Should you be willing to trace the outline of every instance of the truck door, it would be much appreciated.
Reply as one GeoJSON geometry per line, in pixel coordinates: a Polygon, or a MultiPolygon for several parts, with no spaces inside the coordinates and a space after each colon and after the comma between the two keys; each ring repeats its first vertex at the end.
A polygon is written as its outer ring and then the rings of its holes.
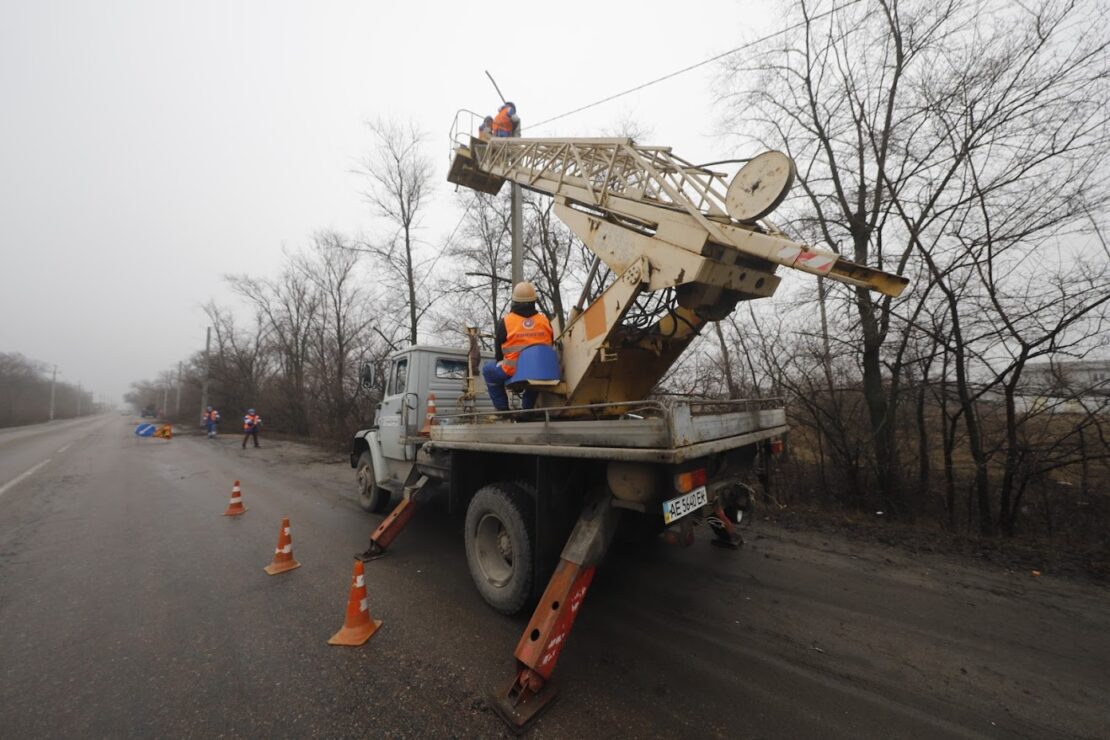
{"type": "Polygon", "coordinates": [[[383,453],[387,459],[398,460],[410,460],[414,458],[414,446],[405,444],[404,439],[414,433],[412,426],[417,404],[416,396],[407,392],[407,383],[409,374],[410,356],[404,356],[393,361],[387,381],[385,395],[382,400],[379,421],[380,440],[383,453]]]}

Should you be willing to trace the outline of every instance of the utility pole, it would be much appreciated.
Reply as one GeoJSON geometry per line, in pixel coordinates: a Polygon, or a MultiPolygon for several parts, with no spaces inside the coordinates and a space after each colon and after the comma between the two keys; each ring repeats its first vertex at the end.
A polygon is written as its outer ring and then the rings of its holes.
{"type": "Polygon", "coordinates": [[[57,371],[57,367],[56,363],[53,367],[51,386],[49,412],[49,420],[53,422],[55,415],[55,391],[57,371]]]}
{"type": "Polygon", "coordinates": [[[81,416],[82,404],[82,394],[83,392],[82,385],[79,381],[78,385],[77,400],[76,416],[79,417],[81,416]]]}
{"type": "MultiPolygon", "coordinates": [[[[514,181],[511,192],[511,226],[512,230],[511,245],[511,282],[513,287],[524,280],[523,270],[522,217],[522,187],[514,181]]],[[[514,133],[514,136],[520,136],[520,126],[514,133]]]]}
{"type": "Polygon", "coordinates": [[[179,417],[181,410],[181,393],[182,371],[182,363],[179,361],[178,369],[176,389],[175,417],[179,417]]]}
{"type": "Polygon", "coordinates": [[[163,390],[163,396],[161,408],[162,416],[164,419],[168,414],[168,385],[164,385],[163,390]]]}
{"type": "Polygon", "coordinates": [[[208,404],[208,398],[210,375],[210,354],[211,332],[210,325],[206,330],[206,345],[204,357],[205,364],[200,407],[200,417],[202,419],[208,404]]]}
{"type": "Polygon", "coordinates": [[[514,286],[524,280],[523,271],[522,220],[522,213],[521,186],[515,182],[512,184],[511,203],[512,246],[511,275],[512,285],[514,286]]]}

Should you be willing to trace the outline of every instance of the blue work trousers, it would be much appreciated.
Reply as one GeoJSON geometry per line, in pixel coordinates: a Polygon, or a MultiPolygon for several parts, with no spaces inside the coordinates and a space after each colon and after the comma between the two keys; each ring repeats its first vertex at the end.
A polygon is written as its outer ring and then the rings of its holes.
{"type": "MultiPolygon", "coordinates": [[[[487,386],[488,393],[496,410],[501,411],[507,411],[509,407],[505,383],[511,379],[497,363],[490,361],[483,366],[482,373],[487,386]]],[[[538,391],[532,390],[526,390],[522,396],[522,409],[533,409],[538,397],[538,391]]]]}

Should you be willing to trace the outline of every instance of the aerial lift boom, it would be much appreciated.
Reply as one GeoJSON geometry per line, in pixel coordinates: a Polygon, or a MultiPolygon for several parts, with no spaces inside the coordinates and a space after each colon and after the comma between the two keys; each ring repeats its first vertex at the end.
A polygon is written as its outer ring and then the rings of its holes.
{"type": "Polygon", "coordinates": [[[470,138],[456,146],[448,181],[493,195],[508,181],[555,198],[555,213],[616,277],[583,311],[574,311],[556,341],[561,350],[562,380],[542,402],[547,407],[643,400],[707,322],[728,316],[739,301],[771,296],[779,286],[778,267],[784,266],[891,296],[899,295],[908,282],[902,277],[850,262],[834,252],[796,242],[765,218],[784,200],[794,179],[794,163],[782,152],[766,152],[747,162],[727,186],[724,174],[685,161],[666,147],[639,145],[629,138],[497,138],[486,141],[470,138]]]}

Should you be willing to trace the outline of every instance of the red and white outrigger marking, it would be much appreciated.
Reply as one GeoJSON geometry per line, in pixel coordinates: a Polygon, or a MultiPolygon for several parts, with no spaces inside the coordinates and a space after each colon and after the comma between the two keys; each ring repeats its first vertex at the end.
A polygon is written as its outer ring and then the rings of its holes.
{"type": "Polygon", "coordinates": [[[513,680],[495,689],[493,706],[508,723],[519,728],[531,721],[556,695],[550,680],[574,622],[578,615],[599,563],[607,550],[616,528],[620,511],[612,507],[612,495],[607,493],[597,497],[585,507],[561,555],[561,559],[516,647],[517,670],[513,680]]]}
{"type": "Polygon", "coordinates": [[[799,245],[788,245],[780,248],[776,254],[776,259],[782,264],[804,271],[820,275],[827,275],[840,257],[834,253],[816,250],[799,245]]]}

